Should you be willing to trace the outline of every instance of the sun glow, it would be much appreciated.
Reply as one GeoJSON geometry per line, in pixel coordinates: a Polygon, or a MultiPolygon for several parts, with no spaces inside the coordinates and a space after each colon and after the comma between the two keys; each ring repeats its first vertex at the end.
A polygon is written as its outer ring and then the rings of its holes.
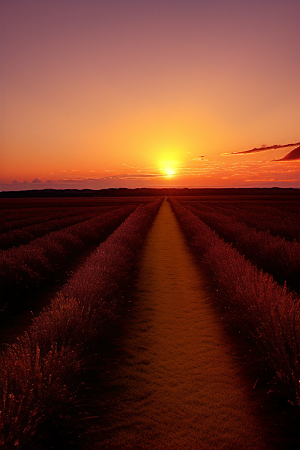
{"type": "Polygon", "coordinates": [[[165,168],[164,171],[166,176],[170,177],[174,175],[175,174],[175,170],[171,168],[165,168]]]}
{"type": "Polygon", "coordinates": [[[165,176],[169,178],[174,176],[176,173],[176,165],[175,161],[166,161],[161,164],[161,168],[159,169],[162,173],[165,176]]]}

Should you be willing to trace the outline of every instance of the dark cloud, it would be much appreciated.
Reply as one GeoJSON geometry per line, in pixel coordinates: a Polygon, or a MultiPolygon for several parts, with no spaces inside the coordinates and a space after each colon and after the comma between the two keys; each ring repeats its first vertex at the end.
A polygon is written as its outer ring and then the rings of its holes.
{"type": "Polygon", "coordinates": [[[300,146],[290,152],[282,158],[281,159],[273,160],[274,161],[288,161],[299,160],[300,158],[300,146]]]}
{"type": "Polygon", "coordinates": [[[41,183],[43,182],[39,179],[37,178],[33,180],[32,183],[41,183]]]}
{"type": "Polygon", "coordinates": [[[248,150],[237,152],[232,152],[229,154],[233,154],[237,155],[242,154],[246,154],[260,152],[274,149],[278,149],[282,148],[291,147],[295,146],[300,145],[300,142],[296,143],[281,145],[277,145],[277,144],[270,146],[266,146],[264,145],[258,148],[255,148],[248,150]]]}

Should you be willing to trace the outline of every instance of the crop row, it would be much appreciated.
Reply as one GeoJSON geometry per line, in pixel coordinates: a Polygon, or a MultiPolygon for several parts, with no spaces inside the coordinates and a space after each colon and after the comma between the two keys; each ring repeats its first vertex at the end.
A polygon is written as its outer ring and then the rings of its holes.
{"type": "MultiPolygon", "coordinates": [[[[243,222],[250,227],[263,231],[269,231],[273,236],[277,236],[277,235],[290,241],[296,240],[300,240],[300,228],[298,216],[286,215],[282,215],[279,210],[270,211],[263,205],[255,204],[250,210],[245,206],[241,209],[236,203],[228,204],[224,204],[224,202],[212,203],[205,205],[221,212],[225,215],[234,216],[236,220],[243,222]]],[[[187,205],[195,207],[196,209],[200,209],[204,206],[199,202],[188,202],[187,205]]]]}
{"type": "MultiPolygon", "coordinates": [[[[32,209],[27,210],[20,218],[8,221],[3,218],[0,222],[0,233],[5,233],[14,230],[19,229],[40,223],[52,220],[65,218],[83,214],[87,212],[92,210],[102,212],[102,208],[90,208],[65,208],[60,211],[53,211],[46,208],[39,208],[32,211],[32,209]]],[[[108,208],[109,210],[113,208],[108,208]]]]}
{"type": "Polygon", "coordinates": [[[300,235],[299,215],[294,212],[294,213],[283,210],[276,206],[277,204],[273,202],[265,203],[256,202],[242,203],[238,202],[237,207],[235,210],[235,214],[240,214],[244,217],[249,217],[261,226],[260,223],[263,217],[263,226],[265,230],[267,227],[272,229],[274,235],[279,235],[282,237],[286,237],[288,240],[299,239],[300,235]]]}
{"type": "Polygon", "coordinates": [[[16,246],[27,244],[33,240],[43,236],[50,232],[59,230],[77,223],[83,222],[110,210],[112,209],[110,208],[101,211],[97,210],[89,210],[82,214],[79,214],[56,219],[46,219],[41,223],[36,224],[19,229],[9,231],[0,235],[0,249],[6,250],[11,247],[16,246]]]}
{"type": "Polygon", "coordinates": [[[296,215],[300,215],[300,209],[299,198],[297,201],[293,202],[282,202],[278,205],[278,209],[282,210],[280,211],[285,211],[296,215]]]}
{"type": "Polygon", "coordinates": [[[26,307],[26,305],[22,305],[22,298],[24,294],[38,289],[43,283],[57,272],[66,262],[70,257],[84,250],[85,245],[96,244],[105,239],[137,206],[125,206],[125,207],[106,213],[81,223],[48,234],[41,238],[36,239],[28,244],[15,248],[0,252],[0,297],[1,299],[0,310],[7,306],[7,301],[9,308],[20,307],[26,307]]]}
{"type": "Polygon", "coordinates": [[[10,209],[1,208],[1,215],[0,224],[9,223],[16,221],[22,221],[32,217],[38,217],[42,215],[53,214],[68,214],[73,212],[71,211],[80,212],[84,212],[90,207],[84,207],[80,206],[76,207],[70,206],[61,206],[57,207],[49,205],[49,206],[42,205],[34,207],[26,207],[20,208],[17,204],[14,208],[14,204],[12,203],[10,209]]]}
{"type": "MultiPolygon", "coordinates": [[[[279,211],[283,217],[284,216],[287,218],[292,218],[300,213],[299,200],[282,202],[274,201],[268,201],[270,202],[260,201],[259,205],[264,208],[266,212],[275,213],[276,215],[279,211]]],[[[245,209],[252,210],[256,208],[257,202],[238,202],[240,207],[245,209]]]]}
{"type": "Polygon", "coordinates": [[[260,271],[248,261],[233,247],[219,238],[219,236],[190,211],[185,208],[174,200],[171,200],[172,207],[182,227],[198,257],[209,269],[213,276],[215,285],[218,289],[218,298],[226,302],[227,307],[235,321],[242,329],[253,335],[260,346],[267,360],[285,389],[287,394],[294,403],[300,406],[300,313],[299,297],[288,291],[286,287],[278,285],[269,274],[260,271]]]}
{"type": "Polygon", "coordinates": [[[267,202],[263,201],[241,202],[235,202],[236,206],[244,210],[253,211],[257,211],[257,205],[259,205],[259,209],[263,210],[265,214],[277,217],[279,215],[283,218],[290,220],[296,219],[298,216],[300,211],[298,201],[299,200],[284,202],[272,201],[271,199],[267,202]]]}
{"type": "Polygon", "coordinates": [[[2,450],[21,449],[42,437],[46,429],[50,435],[57,422],[62,422],[64,417],[68,417],[68,412],[78,404],[76,394],[81,384],[80,376],[91,357],[92,344],[105,336],[111,330],[124,290],[127,285],[144,239],[161,203],[160,200],[144,206],[139,206],[109,238],[101,244],[47,308],[36,317],[26,333],[20,337],[16,343],[9,346],[1,358],[0,371],[0,442],[2,450]]]}
{"type": "Polygon", "coordinates": [[[296,241],[290,242],[280,238],[279,236],[274,237],[268,232],[257,231],[240,222],[236,221],[235,217],[225,216],[219,212],[214,212],[204,211],[187,206],[188,209],[210,227],[216,231],[226,241],[233,244],[237,249],[240,252],[255,265],[267,272],[273,275],[277,282],[283,284],[286,282],[290,289],[300,290],[300,243],[296,241]]]}

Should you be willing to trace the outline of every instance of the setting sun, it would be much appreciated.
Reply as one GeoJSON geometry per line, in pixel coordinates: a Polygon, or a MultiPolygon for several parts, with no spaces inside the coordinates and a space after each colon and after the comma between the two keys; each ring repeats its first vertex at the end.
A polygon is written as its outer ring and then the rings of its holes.
{"type": "Polygon", "coordinates": [[[176,173],[176,168],[178,165],[178,161],[172,160],[164,160],[166,161],[161,161],[160,165],[160,169],[159,169],[163,175],[169,178],[174,176],[176,173]]]}
{"type": "Polygon", "coordinates": [[[174,175],[175,174],[175,170],[171,168],[167,168],[163,169],[163,170],[166,176],[170,177],[174,175]]]}

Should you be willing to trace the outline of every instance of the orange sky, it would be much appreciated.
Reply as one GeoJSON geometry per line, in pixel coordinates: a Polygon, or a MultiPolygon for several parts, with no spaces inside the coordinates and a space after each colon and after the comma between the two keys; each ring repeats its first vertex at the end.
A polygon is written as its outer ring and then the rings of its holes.
{"type": "Polygon", "coordinates": [[[284,148],[243,155],[223,155],[266,145],[299,142],[300,59],[299,0],[294,0],[77,0],[5,0],[0,3],[2,52],[1,121],[0,190],[54,187],[86,188],[162,186],[266,186],[299,187],[299,160],[275,162],[293,149],[284,148]]]}

